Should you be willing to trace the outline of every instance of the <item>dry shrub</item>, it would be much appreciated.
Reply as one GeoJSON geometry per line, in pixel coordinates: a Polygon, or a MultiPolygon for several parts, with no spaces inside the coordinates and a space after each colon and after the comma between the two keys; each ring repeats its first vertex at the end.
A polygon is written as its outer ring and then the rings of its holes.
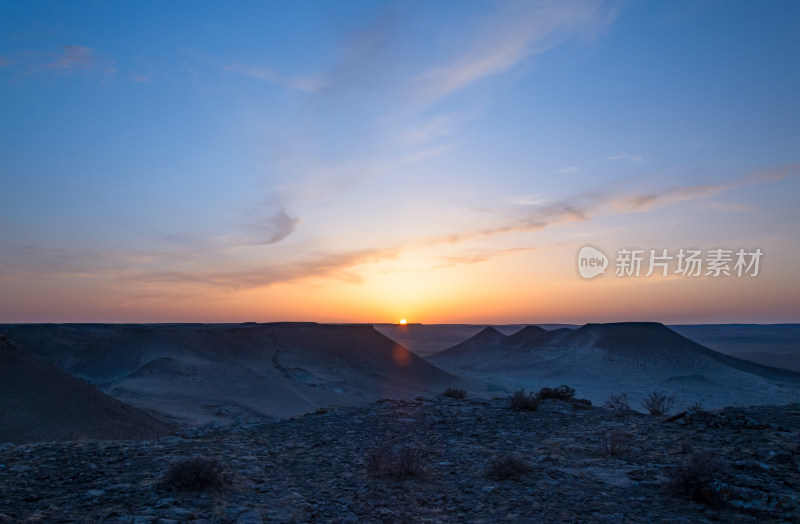
{"type": "Polygon", "coordinates": [[[517,411],[535,411],[539,406],[539,401],[536,394],[532,393],[526,394],[524,389],[520,389],[513,394],[510,400],[510,409],[517,411]]]}
{"type": "Polygon", "coordinates": [[[506,454],[492,459],[488,464],[486,470],[486,475],[490,478],[496,480],[515,479],[530,472],[532,469],[530,465],[522,456],[515,454],[506,454]]]}
{"type": "Polygon", "coordinates": [[[454,399],[460,400],[466,398],[466,391],[462,389],[452,388],[447,388],[442,394],[442,396],[454,399]]]}
{"type": "Polygon", "coordinates": [[[660,392],[652,392],[645,397],[641,402],[642,406],[653,416],[662,416],[667,414],[675,404],[676,400],[674,396],[668,396],[660,392]]]}
{"type": "Polygon", "coordinates": [[[668,473],[667,487],[673,496],[686,497],[690,500],[707,504],[713,506],[718,506],[723,502],[720,492],[716,489],[714,484],[721,471],[720,463],[715,457],[713,453],[707,450],[695,452],[680,460],[668,473]]]}
{"type": "Polygon", "coordinates": [[[696,402],[689,406],[688,411],[697,412],[704,412],[705,410],[701,402],[696,402]]]}
{"type": "Polygon", "coordinates": [[[608,432],[603,435],[603,449],[606,455],[619,456],[627,454],[630,450],[632,443],[632,436],[628,433],[618,428],[608,432]]]}
{"type": "Polygon", "coordinates": [[[401,478],[421,475],[423,471],[423,462],[422,453],[418,449],[406,446],[395,452],[388,448],[384,447],[373,450],[368,454],[366,462],[366,470],[369,475],[375,477],[380,477],[401,478]]]}
{"type": "Polygon", "coordinates": [[[573,399],[575,394],[575,389],[566,385],[562,385],[556,388],[543,387],[537,395],[538,399],[543,400],[548,399],[552,399],[568,401],[573,399]]]}
{"type": "Polygon", "coordinates": [[[618,394],[614,393],[609,398],[603,406],[614,411],[622,413],[631,411],[630,405],[628,399],[627,394],[623,393],[618,394]]]}
{"type": "Polygon", "coordinates": [[[204,490],[223,487],[228,481],[224,474],[221,463],[216,459],[201,457],[197,457],[190,459],[183,459],[171,464],[161,483],[162,489],[183,491],[198,490],[204,490]]]}

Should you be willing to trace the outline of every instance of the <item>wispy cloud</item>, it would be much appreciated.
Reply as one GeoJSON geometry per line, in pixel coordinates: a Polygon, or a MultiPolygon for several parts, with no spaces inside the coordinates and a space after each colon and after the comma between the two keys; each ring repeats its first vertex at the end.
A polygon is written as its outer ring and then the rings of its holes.
{"type": "Polygon", "coordinates": [[[152,77],[152,73],[143,74],[129,73],[129,81],[136,83],[145,83],[150,81],[152,77]]]}
{"type": "Polygon", "coordinates": [[[575,34],[592,35],[601,27],[613,19],[614,13],[598,1],[566,2],[509,2],[499,14],[490,18],[471,35],[472,41],[461,55],[421,75],[417,79],[421,88],[429,98],[436,99],[456,91],[484,78],[506,72],[531,56],[543,52],[575,34]]]}
{"type": "Polygon", "coordinates": [[[617,197],[610,198],[608,202],[611,206],[620,211],[625,212],[642,211],[649,210],[655,207],[674,204],[699,198],[707,198],[735,185],[699,185],[685,186],[663,189],[653,193],[629,195],[624,195],[617,197]]]}
{"type": "Polygon", "coordinates": [[[643,160],[643,156],[638,154],[620,153],[622,154],[609,155],[605,157],[608,160],[614,161],[623,160],[634,162],[639,162],[643,160]]]}
{"type": "Polygon", "coordinates": [[[90,69],[96,66],[97,60],[94,50],[85,46],[75,45],[64,45],[60,53],[56,55],[55,60],[44,65],[44,67],[68,70],[77,69],[90,69]]]}
{"type": "Polygon", "coordinates": [[[98,71],[109,77],[116,75],[117,71],[114,66],[114,62],[107,55],[99,54],[95,49],[81,45],[70,44],[62,46],[58,51],[46,51],[30,50],[14,53],[13,58],[6,56],[0,56],[0,66],[22,65],[20,76],[16,78],[16,82],[26,75],[38,74],[46,72],[69,73],[98,71]]]}
{"type": "MultiPolygon", "coordinates": [[[[767,183],[797,175],[799,166],[794,165],[760,172],[719,185],[686,185],[646,192],[623,194],[602,194],[596,191],[574,195],[559,201],[537,200],[536,205],[516,206],[495,214],[492,225],[396,242],[391,246],[339,252],[321,252],[313,245],[307,245],[300,251],[261,264],[248,264],[244,262],[219,264],[228,248],[245,245],[264,246],[278,242],[294,231],[299,222],[280,208],[260,222],[252,224],[244,235],[225,242],[204,244],[203,249],[192,246],[164,251],[124,252],[45,250],[25,246],[13,257],[6,248],[2,263],[6,269],[4,276],[14,280],[22,273],[99,280],[106,279],[176,285],[181,293],[192,293],[195,285],[225,289],[249,289],[314,278],[331,278],[356,283],[361,281],[359,266],[393,260],[409,253],[438,248],[428,267],[434,268],[481,263],[512,252],[537,249],[531,246],[500,248],[473,243],[497,237],[540,231],[560,224],[588,221],[599,217],[642,212],[690,201],[707,202],[708,198],[729,189],[757,183],[767,183]],[[465,245],[473,246],[466,252],[457,252],[465,245]],[[232,269],[220,270],[216,268],[234,265],[232,269]]],[[[742,207],[723,206],[719,211],[746,210],[742,207]]],[[[270,260],[270,252],[264,251],[265,259],[270,260]]]]}
{"type": "Polygon", "coordinates": [[[254,233],[252,243],[255,245],[267,245],[279,242],[289,236],[297,227],[301,222],[300,218],[294,218],[289,216],[282,206],[276,213],[269,217],[249,225],[248,229],[254,233]]]}
{"type": "Polygon", "coordinates": [[[223,67],[224,71],[237,74],[256,79],[285,88],[307,92],[317,92],[325,87],[324,81],[313,77],[298,77],[288,76],[268,68],[259,66],[251,65],[232,64],[223,67]]]}
{"type": "Polygon", "coordinates": [[[579,167],[575,166],[570,166],[572,167],[567,167],[559,169],[558,172],[561,173],[569,174],[576,173],[580,170],[579,167]]]}
{"type": "Polygon", "coordinates": [[[169,256],[165,255],[160,258],[169,258],[177,260],[190,257],[192,253],[205,253],[210,256],[221,251],[233,248],[247,246],[266,246],[280,242],[285,239],[296,230],[302,221],[300,217],[292,217],[285,210],[283,206],[274,202],[267,202],[263,207],[276,210],[271,214],[265,215],[265,209],[260,208],[248,214],[246,218],[231,226],[232,232],[220,233],[213,235],[199,236],[192,234],[170,234],[162,236],[162,240],[172,246],[181,246],[180,250],[173,249],[173,255],[169,256]]]}
{"type": "Polygon", "coordinates": [[[389,250],[376,249],[333,254],[319,254],[296,260],[224,271],[205,270],[187,271],[139,271],[127,273],[123,278],[133,280],[161,283],[188,284],[203,284],[208,286],[235,289],[245,289],[263,287],[278,283],[321,277],[338,279],[351,282],[361,282],[361,277],[347,270],[361,264],[396,258],[402,250],[398,248],[389,250]]]}
{"type": "Polygon", "coordinates": [[[774,168],[757,171],[747,178],[746,182],[751,183],[756,183],[774,181],[779,181],[788,178],[796,177],[800,176],[800,163],[793,163],[774,168]]]}

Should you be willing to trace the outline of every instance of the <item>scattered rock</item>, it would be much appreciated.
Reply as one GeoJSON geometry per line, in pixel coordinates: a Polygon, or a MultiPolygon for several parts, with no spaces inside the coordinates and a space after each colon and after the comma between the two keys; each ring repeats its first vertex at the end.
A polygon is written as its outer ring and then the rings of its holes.
{"type": "Polygon", "coordinates": [[[710,412],[691,412],[668,423],[654,423],[651,418],[590,407],[578,410],[561,400],[546,400],[537,412],[516,412],[508,409],[508,400],[423,398],[410,401],[382,401],[359,407],[340,407],[287,420],[241,420],[228,427],[212,424],[153,441],[79,441],[0,446],[0,521],[68,521],[139,524],[180,522],[242,524],[269,522],[314,522],[595,521],[599,522],[800,521],[799,405],[731,408],[710,412]],[[709,507],[668,495],[663,485],[672,469],[690,450],[712,450],[722,467],[715,474],[712,488],[722,500],[720,507],[709,507]],[[201,456],[217,459],[232,481],[212,491],[167,491],[160,485],[165,473],[178,459],[201,456]],[[425,475],[377,478],[366,473],[369,451],[383,447],[390,449],[414,448],[424,457],[425,475]],[[485,467],[495,456],[518,456],[530,465],[529,473],[488,478],[485,467]],[[609,455],[603,452],[603,436],[617,430],[630,438],[632,446],[626,454],[609,455]]]}

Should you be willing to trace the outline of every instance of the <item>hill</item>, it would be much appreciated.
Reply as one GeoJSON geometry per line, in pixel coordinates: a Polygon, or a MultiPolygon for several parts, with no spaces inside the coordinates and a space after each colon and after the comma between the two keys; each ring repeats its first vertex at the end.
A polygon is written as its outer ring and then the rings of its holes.
{"type": "Polygon", "coordinates": [[[0,334],[0,442],[15,442],[90,439],[130,439],[137,440],[161,437],[173,428],[142,411],[112,398],[86,382],[71,376],[54,366],[35,357],[4,336],[0,334]]]}
{"type": "Polygon", "coordinates": [[[177,324],[131,325],[76,324],[6,325],[0,329],[40,357],[72,375],[88,380],[110,395],[134,406],[160,411],[188,424],[267,416],[292,416],[332,404],[351,405],[381,398],[408,398],[462,384],[460,380],[436,367],[379,333],[369,325],[326,325],[311,323],[287,323],[249,324],[177,324]]]}
{"type": "Polygon", "coordinates": [[[698,401],[713,406],[763,404],[795,400],[800,392],[800,373],[765,366],[718,353],[688,339],[659,323],[615,323],[611,324],[588,324],[576,330],[563,329],[543,332],[526,328],[511,336],[473,337],[428,359],[444,369],[486,382],[489,391],[506,390],[523,386],[530,389],[561,384],[570,384],[586,392],[589,399],[595,402],[604,402],[612,392],[626,392],[635,400],[655,389],[671,392],[687,403],[698,401]]]}

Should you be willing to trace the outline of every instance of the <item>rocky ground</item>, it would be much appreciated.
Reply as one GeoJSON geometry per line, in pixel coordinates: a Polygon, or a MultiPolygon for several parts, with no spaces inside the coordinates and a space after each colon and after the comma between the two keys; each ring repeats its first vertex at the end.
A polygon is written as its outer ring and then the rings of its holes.
{"type": "Polygon", "coordinates": [[[0,521],[137,523],[202,522],[260,523],[266,522],[611,522],[800,521],[800,405],[727,409],[708,413],[695,411],[673,421],[550,400],[531,413],[510,410],[508,399],[482,400],[438,398],[409,401],[383,401],[356,408],[332,408],[289,420],[243,421],[229,427],[207,426],[183,431],[156,441],[84,441],[0,446],[0,521]],[[224,485],[198,490],[177,490],[163,479],[174,463],[197,455],[220,461],[224,485]],[[671,494],[665,486],[678,465],[703,455],[705,449],[713,453],[708,477],[694,495],[710,504],[671,494]],[[391,466],[371,459],[390,457],[403,447],[412,450],[409,475],[393,474],[391,466]],[[491,469],[498,459],[511,456],[521,471],[491,469]]]}

